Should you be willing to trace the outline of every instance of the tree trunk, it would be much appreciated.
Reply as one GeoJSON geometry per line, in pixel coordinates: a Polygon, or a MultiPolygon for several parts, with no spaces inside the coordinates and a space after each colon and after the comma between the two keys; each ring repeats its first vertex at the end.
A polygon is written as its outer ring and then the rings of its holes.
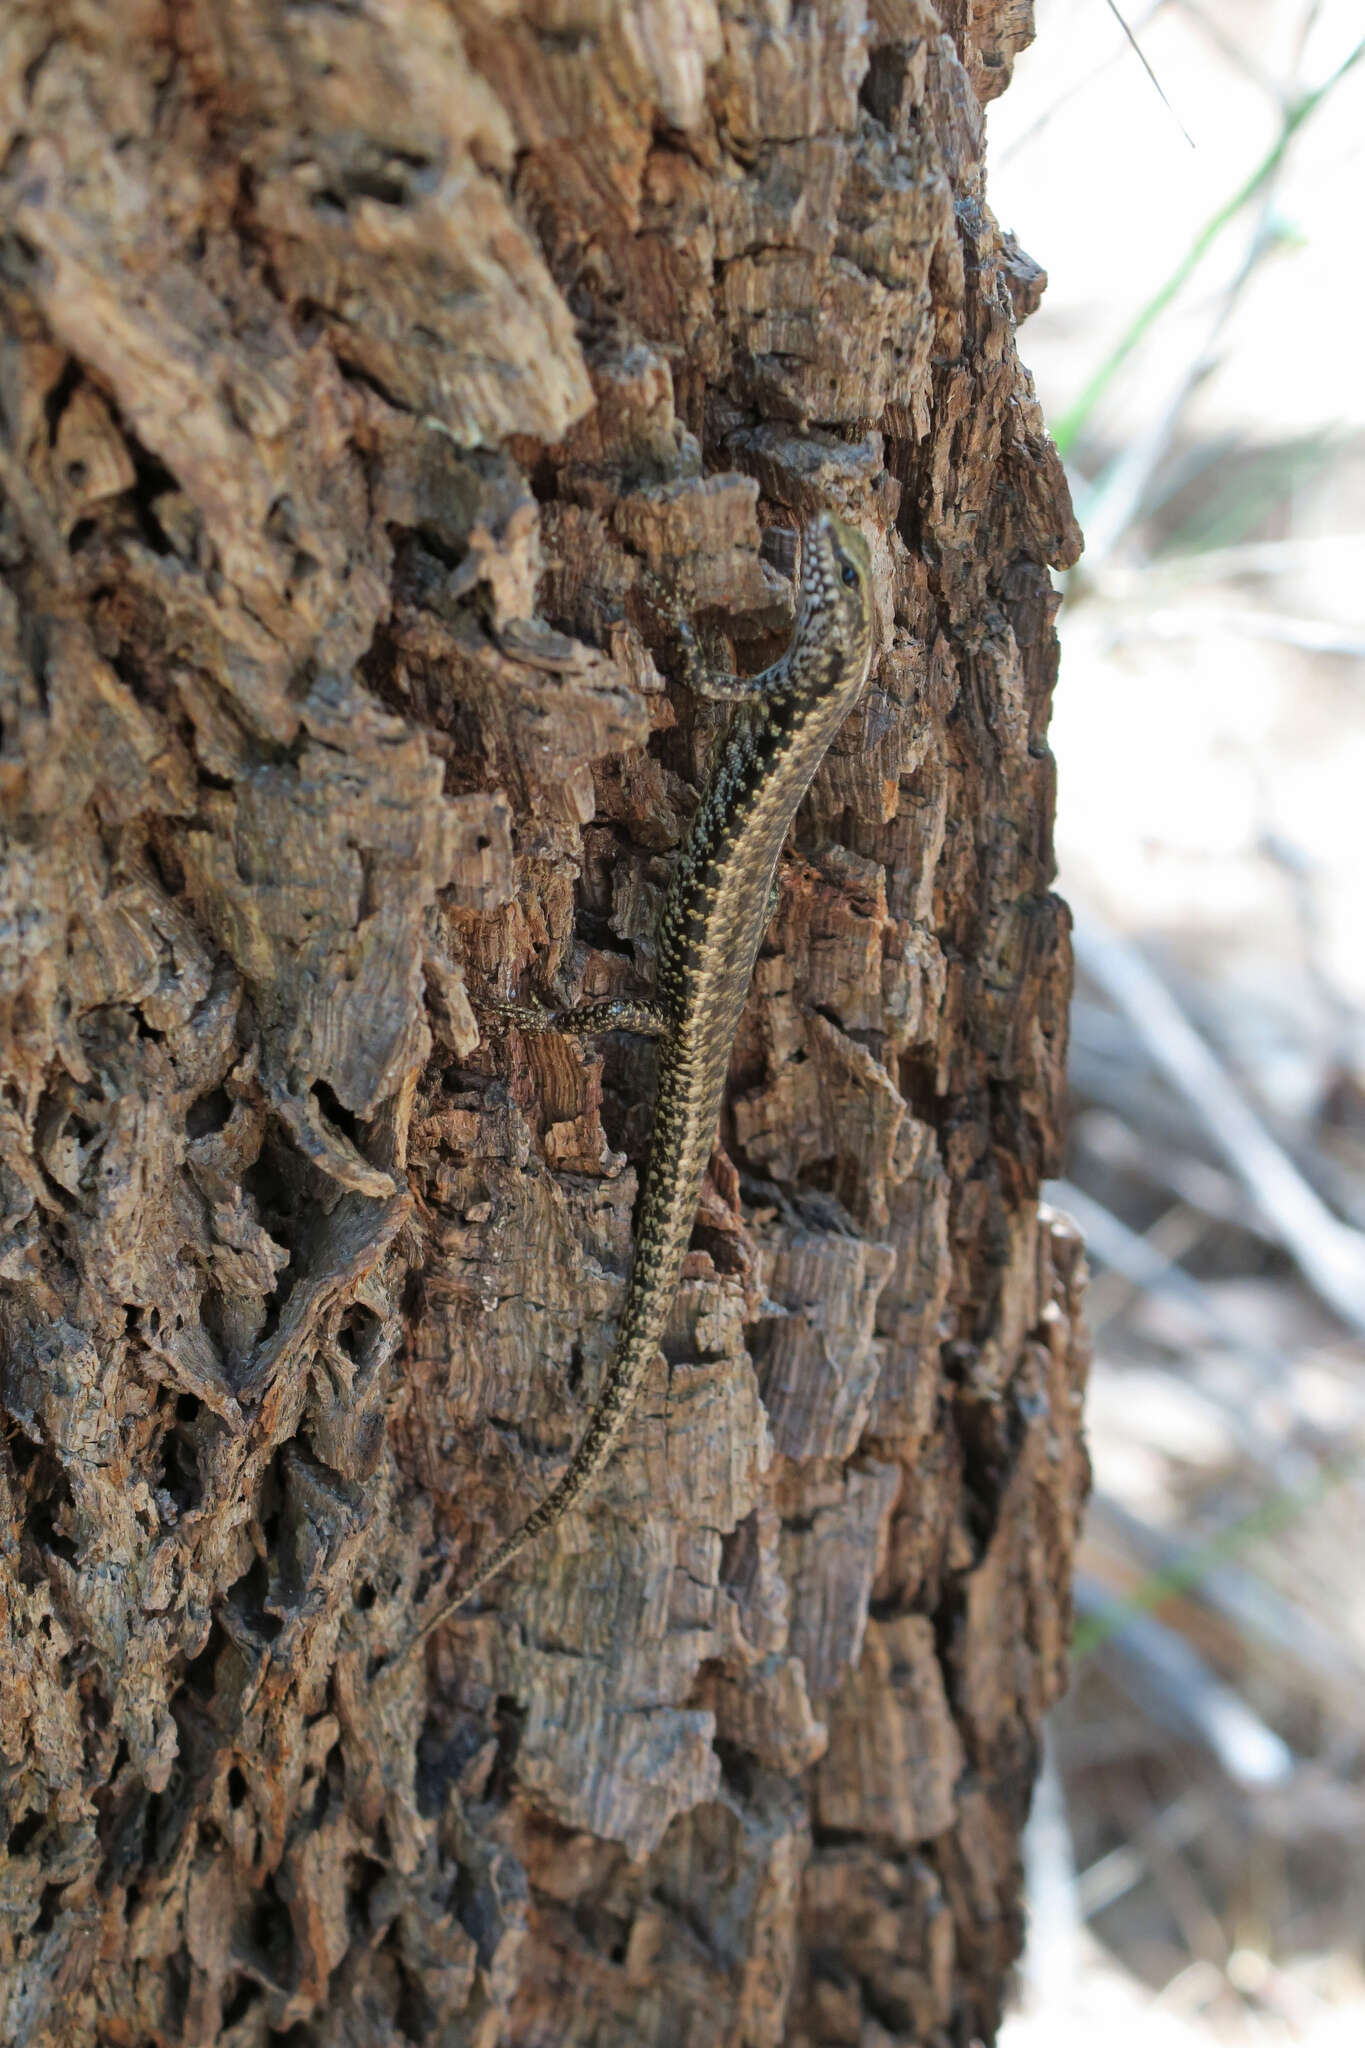
{"type": "Polygon", "coordinates": [[[1021,1931],[1019,1848],[1043,1712],[1062,1684],[1082,1454],[1078,1244],[1036,1202],[1057,1147],[1069,972],[1065,911],[1050,893],[1052,596],[1046,570],[1077,551],[1063,480],[1012,340],[1042,281],[983,205],[981,112],[1030,30],[1023,0],[774,0],[315,0],[12,0],[0,30],[0,805],[2,1579],[0,2037],[55,2048],[165,2044],[873,2044],[989,2038],[1021,1931]],[[420,1615],[545,1493],[581,1436],[610,1355],[652,1111],[652,1047],[492,1030],[477,998],[647,992],[661,891],[727,710],[683,689],[662,584],[746,671],[789,636],[795,529],[830,504],[874,542],[880,619],[872,680],[800,810],[734,1055],[726,1109],[667,1343],[619,1454],[589,1500],[406,1662],[393,1657],[420,1615]]]}

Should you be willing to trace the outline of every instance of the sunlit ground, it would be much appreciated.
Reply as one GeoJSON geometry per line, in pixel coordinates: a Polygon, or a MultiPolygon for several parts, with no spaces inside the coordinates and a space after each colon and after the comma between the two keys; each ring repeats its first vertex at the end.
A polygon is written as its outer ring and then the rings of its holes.
{"type": "Polygon", "coordinates": [[[1059,759],[1061,885],[1081,915],[1073,1069],[1074,1139],[1059,1203],[1081,1216],[1091,1242],[1096,1366],[1089,1415],[1097,1484],[1081,1568],[1076,1666],[1028,1841],[1033,1937],[1007,2048],[1300,2042],[1327,2048],[1365,2043],[1365,352],[1365,58],[1330,84],[1239,208],[1306,96],[1331,81],[1365,31],[1360,0],[1124,0],[1124,11],[1174,111],[1163,105],[1104,0],[1037,0],[1039,39],[990,113],[990,203],[1051,278],[1020,345],[1066,454],[1091,551],[1070,583],[1053,741],[1059,759]],[[1087,387],[1146,306],[1155,316],[1134,349],[1083,405],[1087,387]],[[1155,302],[1209,224],[1208,248],[1162,311],[1155,302]]]}

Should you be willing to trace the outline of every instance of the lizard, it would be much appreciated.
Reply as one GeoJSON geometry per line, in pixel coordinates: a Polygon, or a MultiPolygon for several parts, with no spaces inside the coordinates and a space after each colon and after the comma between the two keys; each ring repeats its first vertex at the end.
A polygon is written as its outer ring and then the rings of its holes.
{"type": "Polygon", "coordinates": [[[791,646],[775,664],[750,678],[722,678],[707,671],[693,639],[685,637],[689,684],[705,696],[734,701],[738,707],[694,814],[671,880],[659,928],[654,1001],[605,997],[556,1012],[502,1001],[484,1006],[520,1029],[584,1034],[621,1029],[654,1034],[661,1042],[653,1133],[637,1209],[631,1270],[616,1342],[595,1409],[566,1470],[544,1499],[414,1631],[397,1655],[400,1662],[538,1536],[555,1525],[592,1485],[614,1452],[657,1350],[678,1284],[714,1139],[736,1030],[771,909],[777,861],[790,824],[832,739],[864,688],[873,648],[872,563],[866,537],[830,511],[820,511],[803,528],[799,603],[791,646]]]}

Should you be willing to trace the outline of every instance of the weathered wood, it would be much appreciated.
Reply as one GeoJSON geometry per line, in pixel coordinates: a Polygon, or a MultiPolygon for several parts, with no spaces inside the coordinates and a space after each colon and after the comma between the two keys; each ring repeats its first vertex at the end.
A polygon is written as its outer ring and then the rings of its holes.
{"type": "Polygon", "coordinates": [[[1051,880],[1053,605],[1045,564],[1072,560],[1078,537],[1012,333],[1041,280],[983,203],[981,108],[1031,31],[1015,0],[820,0],[802,7],[394,0],[281,8],[262,0],[18,1],[0,26],[0,1459],[7,1538],[0,1556],[0,2036],[44,2048],[305,2042],[858,2044],[988,2037],[1020,1931],[1018,1848],[1043,1710],[1062,1684],[1074,1525],[1083,1493],[1079,1246],[1036,1202],[1057,1153],[1070,954],[1051,880]],[[622,1451],[594,1496],[404,1669],[387,1661],[433,1583],[517,1522],[577,1442],[609,1355],[650,1119],[652,1049],[482,1032],[472,998],[489,988],[559,1000],[647,989],[661,890],[726,711],[681,689],[660,580],[749,668],[789,631],[794,528],[829,502],[874,540],[882,618],[873,681],[802,806],[732,1065],[730,1096],[666,1350],[622,1451]]]}

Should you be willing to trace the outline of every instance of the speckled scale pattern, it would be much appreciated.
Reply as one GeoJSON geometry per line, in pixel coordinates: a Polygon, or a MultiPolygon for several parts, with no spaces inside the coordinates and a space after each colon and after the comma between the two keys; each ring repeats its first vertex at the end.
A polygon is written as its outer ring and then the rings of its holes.
{"type": "Polygon", "coordinates": [[[609,999],[557,1014],[501,1003],[494,1010],[524,1029],[642,1029],[660,1035],[659,1084],[652,1141],[638,1208],[631,1275],[617,1342],[598,1403],[570,1465],[550,1493],[421,1626],[405,1647],[405,1655],[537,1536],[555,1524],[594,1482],[617,1445],[664,1330],[691,1237],[698,1196],[713,1145],[733,1041],[768,915],[775,865],[792,819],[833,736],[861,693],[871,661],[873,626],[871,558],[865,537],[834,515],[822,511],[803,533],[801,598],[789,652],[762,674],[717,692],[740,700],[679,858],[662,917],[654,1004],[609,999]]]}

